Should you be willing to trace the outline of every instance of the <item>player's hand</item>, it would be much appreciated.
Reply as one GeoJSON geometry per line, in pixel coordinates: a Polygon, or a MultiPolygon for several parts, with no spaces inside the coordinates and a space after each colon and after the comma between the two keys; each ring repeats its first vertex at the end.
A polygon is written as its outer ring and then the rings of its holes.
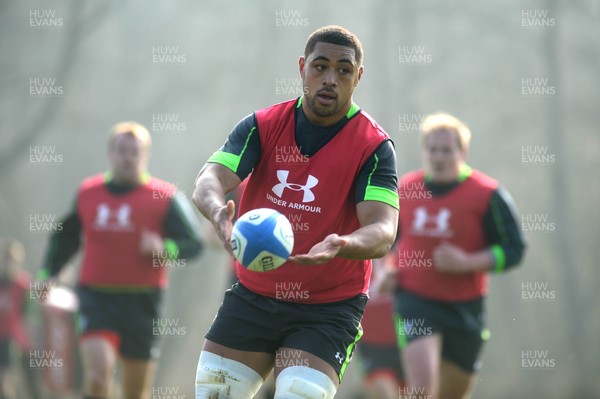
{"type": "Polygon", "coordinates": [[[313,265],[325,263],[333,259],[338,254],[340,250],[348,244],[348,240],[336,234],[330,234],[321,242],[313,246],[307,254],[300,254],[288,257],[288,260],[304,265],[313,265]]]}
{"type": "Polygon", "coordinates": [[[466,273],[470,271],[468,264],[469,258],[468,253],[456,246],[448,242],[443,242],[433,250],[433,262],[436,269],[441,272],[452,273],[466,273]]]}
{"type": "Polygon", "coordinates": [[[235,213],[235,204],[233,200],[229,200],[226,204],[217,210],[214,215],[212,221],[215,229],[219,238],[223,244],[228,253],[233,256],[230,240],[233,227],[233,220],[235,213]]]}
{"type": "Polygon", "coordinates": [[[162,238],[159,234],[144,227],[142,227],[141,231],[140,248],[140,252],[145,256],[153,256],[163,251],[164,251],[164,242],[162,238]]]}

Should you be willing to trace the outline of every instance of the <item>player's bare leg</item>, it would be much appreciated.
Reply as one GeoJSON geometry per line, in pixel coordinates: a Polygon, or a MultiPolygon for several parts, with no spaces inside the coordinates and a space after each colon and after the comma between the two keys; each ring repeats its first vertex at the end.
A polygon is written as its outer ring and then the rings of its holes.
{"type": "Polygon", "coordinates": [[[438,394],[440,385],[440,373],[441,353],[442,339],[441,334],[437,333],[430,336],[422,337],[409,342],[407,346],[402,350],[402,358],[406,381],[406,392],[417,397],[421,396],[434,399],[438,398],[438,394]]]}
{"type": "Polygon", "coordinates": [[[0,368],[0,399],[8,399],[15,398],[15,391],[14,382],[11,374],[8,368],[0,368]]]}
{"type": "Polygon", "coordinates": [[[258,399],[273,399],[275,391],[275,382],[273,373],[272,372],[266,380],[265,380],[258,393],[255,397],[258,399]]]}
{"type": "Polygon", "coordinates": [[[376,377],[369,381],[368,385],[364,387],[364,394],[366,398],[371,399],[397,399],[399,395],[399,389],[398,384],[393,376],[389,375],[376,376],[376,377]]]}
{"type": "Polygon", "coordinates": [[[440,398],[449,399],[468,399],[474,386],[476,374],[472,374],[467,372],[456,365],[455,364],[442,359],[441,366],[441,375],[440,398]]]}
{"type": "Polygon", "coordinates": [[[128,399],[148,399],[150,396],[150,390],[152,378],[155,367],[155,362],[151,360],[144,360],[121,357],[122,375],[122,384],[124,397],[128,399]]]}
{"type": "Polygon", "coordinates": [[[106,338],[99,336],[85,337],[81,342],[80,346],[84,372],[84,395],[89,397],[100,398],[106,398],[110,397],[117,356],[116,351],[112,344],[106,338]]]}
{"type": "Polygon", "coordinates": [[[256,352],[236,350],[216,343],[206,339],[202,350],[216,354],[216,355],[242,363],[255,371],[265,380],[269,375],[273,366],[274,356],[265,352],[256,352]]]}
{"type": "Polygon", "coordinates": [[[23,390],[23,395],[31,399],[39,399],[43,397],[41,391],[39,375],[36,373],[34,369],[30,367],[30,360],[27,356],[20,352],[19,357],[19,361],[21,376],[19,383],[20,388],[23,390]]]}

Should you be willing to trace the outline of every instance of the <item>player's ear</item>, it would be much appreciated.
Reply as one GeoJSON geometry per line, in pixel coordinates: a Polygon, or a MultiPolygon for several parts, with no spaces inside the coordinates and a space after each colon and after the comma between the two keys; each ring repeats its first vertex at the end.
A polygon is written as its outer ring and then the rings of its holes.
{"type": "Polygon", "coordinates": [[[299,70],[301,78],[303,79],[305,78],[305,74],[304,70],[305,66],[305,60],[304,56],[300,56],[298,62],[299,66],[299,70]]]}
{"type": "Polygon", "coordinates": [[[365,66],[361,65],[358,70],[358,73],[355,84],[355,87],[357,87],[361,79],[362,75],[364,71],[364,67],[365,66]]]}

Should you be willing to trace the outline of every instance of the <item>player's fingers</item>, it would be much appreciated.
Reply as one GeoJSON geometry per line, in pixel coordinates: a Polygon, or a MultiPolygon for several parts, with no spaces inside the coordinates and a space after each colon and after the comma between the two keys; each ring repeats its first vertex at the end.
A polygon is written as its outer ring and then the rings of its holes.
{"type": "Polygon", "coordinates": [[[296,255],[288,258],[288,260],[292,261],[296,263],[304,265],[308,265],[313,264],[313,257],[309,255],[296,255]]]}
{"type": "Polygon", "coordinates": [[[232,226],[230,221],[225,221],[218,225],[218,231],[217,231],[219,238],[223,244],[226,251],[233,257],[233,251],[231,245],[231,234],[232,226]]]}
{"type": "Polygon", "coordinates": [[[297,255],[289,257],[288,260],[290,260],[300,264],[308,265],[321,264],[331,260],[332,256],[329,252],[323,252],[316,254],[311,254],[297,255]]]}
{"type": "Polygon", "coordinates": [[[303,261],[301,257],[299,256],[291,256],[286,260],[300,264],[303,264],[303,261]]]}
{"type": "Polygon", "coordinates": [[[230,238],[231,240],[230,234],[226,233],[228,232],[221,229],[220,229],[219,233],[219,237],[223,244],[225,245],[226,249],[229,248],[230,248],[230,238]]]}
{"type": "Polygon", "coordinates": [[[228,219],[224,219],[226,220],[223,220],[217,225],[218,233],[221,238],[224,242],[229,242],[230,239],[233,226],[232,221],[228,219]]]}
{"type": "Polygon", "coordinates": [[[229,221],[232,221],[235,214],[235,203],[233,200],[229,200],[226,205],[227,215],[229,221]]]}
{"type": "Polygon", "coordinates": [[[226,241],[224,245],[225,250],[232,256],[234,256],[230,241],[226,241]]]}

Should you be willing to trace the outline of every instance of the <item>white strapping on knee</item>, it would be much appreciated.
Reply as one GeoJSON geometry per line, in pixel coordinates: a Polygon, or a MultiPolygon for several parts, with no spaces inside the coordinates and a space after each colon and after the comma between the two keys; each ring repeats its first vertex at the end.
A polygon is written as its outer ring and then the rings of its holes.
{"type": "Polygon", "coordinates": [[[284,369],[277,377],[275,399],[333,399],[337,389],[333,381],[324,373],[315,369],[304,366],[292,366],[284,369]]]}
{"type": "Polygon", "coordinates": [[[225,358],[210,352],[202,351],[199,358],[196,376],[196,399],[218,398],[219,399],[252,399],[263,383],[263,379],[256,371],[240,362],[231,359],[225,358]],[[214,395],[219,393],[219,397],[214,395]]]}

